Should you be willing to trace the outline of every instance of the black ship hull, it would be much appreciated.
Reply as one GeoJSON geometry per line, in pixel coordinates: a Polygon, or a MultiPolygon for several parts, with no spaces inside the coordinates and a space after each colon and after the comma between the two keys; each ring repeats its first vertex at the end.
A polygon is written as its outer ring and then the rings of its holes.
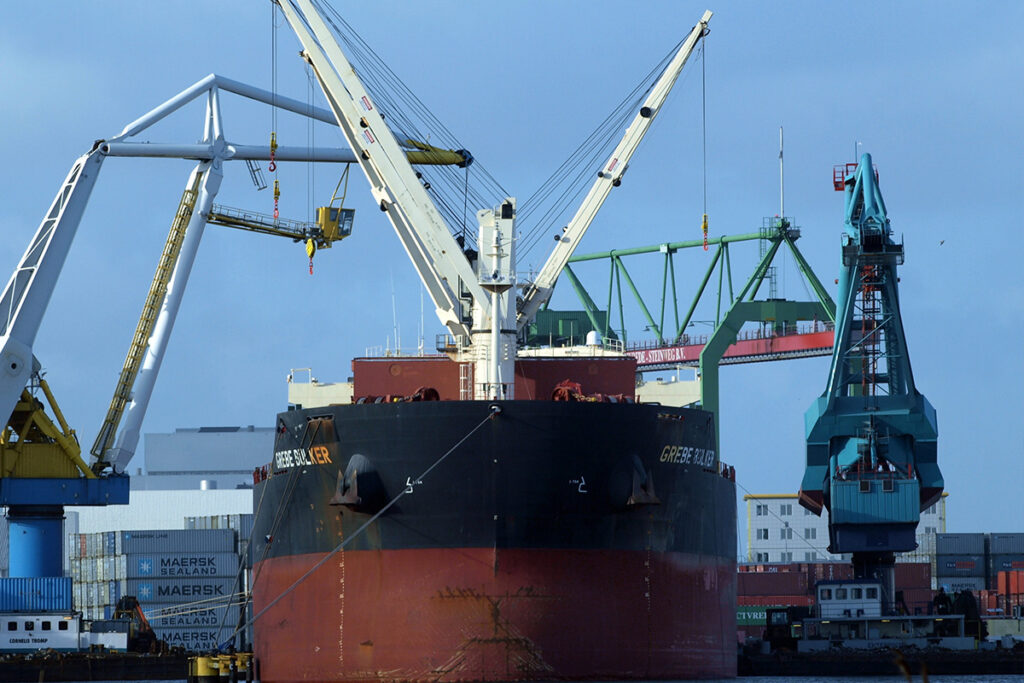
{"type": "Polygon", "coordinates": [[[633,404],[536,401],[437,401],[326,407],[280,413],[274,461],[255,489],[256,519],[253,583],[257,656],[263,681],[310,680],[468,681],[485,680],[694,678],[735,675],[735,484],[722,474],[715,454],[713,417],[702,411],[633,404]]]}

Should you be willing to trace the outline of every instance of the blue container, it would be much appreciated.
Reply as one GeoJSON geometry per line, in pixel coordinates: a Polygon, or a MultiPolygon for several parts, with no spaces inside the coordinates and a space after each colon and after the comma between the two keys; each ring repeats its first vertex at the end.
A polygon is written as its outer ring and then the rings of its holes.
{"type": "Polygon", "coordinates": [[[70,577],[18,577],[16,578],[0,578],[0,612],[67,612],[72,610],[72,581],[70,577]]]}
{"type": "Polygon", "coordinates": [[[936,575],[940,577],[979,577],[984,578],[986,574],[986,564],[984,555],[947,555],[939,554],[936,558],[936,575]]]}

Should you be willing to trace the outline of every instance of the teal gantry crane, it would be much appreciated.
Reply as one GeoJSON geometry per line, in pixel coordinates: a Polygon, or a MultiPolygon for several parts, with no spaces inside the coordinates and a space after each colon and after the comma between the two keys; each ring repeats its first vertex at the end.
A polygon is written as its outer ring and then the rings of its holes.
{"type": "Polygon", "coordinates": [[[830,553],[852,554],[855,578],[879,579],[890,607],[894,597],[894,553],[916,549],[915,532],[921,511],[939,499],[944,484],[937,462],[937,426],[935,409],[915,387],[899,305],[897,267],[904,262],[903,244],[895,242],[870,155],[863,154],[858,165],[849,164],[836,170],[836,190],[845,190],[845,232],[843,236],[834,346],[827,388],[805,414],[807,462],[800,493],[800,503],[814,513],[829,512],[830,553]]]}

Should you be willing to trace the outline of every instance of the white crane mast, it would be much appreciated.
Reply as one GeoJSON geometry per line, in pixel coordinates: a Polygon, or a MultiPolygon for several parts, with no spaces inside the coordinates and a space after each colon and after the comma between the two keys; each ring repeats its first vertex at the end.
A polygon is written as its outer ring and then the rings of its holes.
{"type": "Polygon", "coordinates": [[[700,21],[691,31],[657,81],[620,142],[611,154],[575,215],[558,238],[558,242],[545,264],[525,293],[518,313],[517,326],[520,330],[532,320],[539,308],[550,298],[557,280],[599,210],[613,188],[619,185],[633,154],[656,117],[700,38],[704,35],[713,12],[706,10],[700,21]]]}
{"type": "Polygon", "coordinates": [[[370,183],[372,193],[379,206],[387,215],[435,304],[437,315],[453,334],[467,338],[470,334],[459,297],[460,288],[467,288],[476,304],[489,308],[488,298],[479,285],[470,265],[426,191],[373,101],[318,12],[309,0],[280,0],[278,4],[304,48],[304,56],[311,65],[342,131],[370,183]]]}
{"type": "Polygon", "coordinates": [[[311,65],[343,133],[369,181],[374,198],[387,215],[434,302],[438,317],[458,339],[473,340],[467,353],[474,366],[473,399],[513,399],[516,328],[510,291],[514,291],[515,278],[511,244],[514,237],[514,199],[508,198],[496,209],[486,209],[477,214],[481,225],[478,272],[474,270],[418,178],[373,101],[311,0],[278,0],[278,4],[304,48],[303,55],[311,65]],[[464,288],[472,298],[472,311],[464,311],[459,294],[464,288]],[[471,314],[472,326],[467,325],[466,312],[471,314]]]}

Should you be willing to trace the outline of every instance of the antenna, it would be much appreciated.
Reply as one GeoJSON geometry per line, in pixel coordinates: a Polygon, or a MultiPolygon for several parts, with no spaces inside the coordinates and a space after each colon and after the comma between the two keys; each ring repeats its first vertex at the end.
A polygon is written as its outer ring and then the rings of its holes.
{"type": "Polygon", "coordinates": [[[784,175],[783,152],[783,127],[780,125],[779,132],[779,162],[780,184],[780,218],[785,218],[784,203],[784,175]]]}
{"type": "Polygon", "coordinates": [[[418,346],[418,355],[423,356],[424,354],[424,336],[425,332],[424,315],[424,306],[423,287],[421,283],[420,292],[420,303],[421,313],[418,346]]]}
{"type": "Polygon", "coordinates": [[[396,355],[399,355],[401,350],[401,345],[399,333],[399,327],[397,321],[397,316],[395,292],[393,276],[393,270],[390,275],[392,305],[393,321],[393,330],[394,334],[396,355]]]}

